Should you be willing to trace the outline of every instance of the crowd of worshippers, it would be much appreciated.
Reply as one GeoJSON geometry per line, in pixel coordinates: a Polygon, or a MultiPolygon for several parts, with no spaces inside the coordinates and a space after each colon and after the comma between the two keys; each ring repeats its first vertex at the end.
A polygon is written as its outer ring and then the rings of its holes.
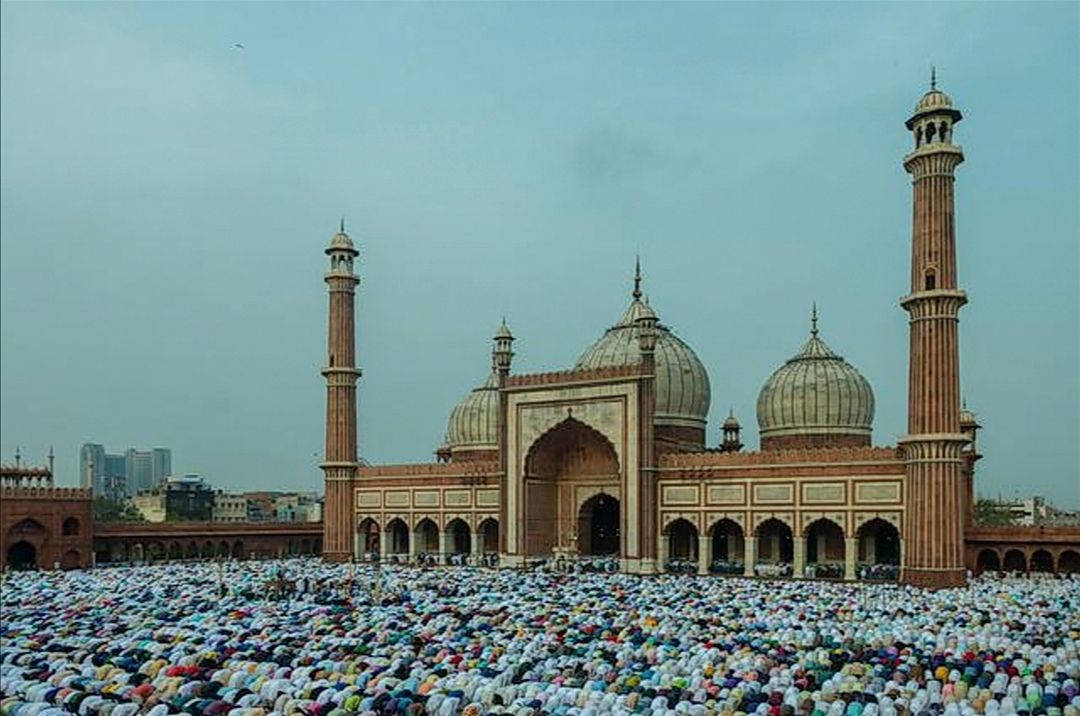
{"type": "Polygon", "coordinates": [[[890,583],[712,578],[685,574],[642,577],[607,571],[436,569],[369,564],[326,564],[314,558],[220,563],[181,563],[6,575],[0,595],[0,712],[4,716],[475,716],[633,716],[1080,716],[1080,577],[979,578],[962,588],[932,591],[890,583]]]}

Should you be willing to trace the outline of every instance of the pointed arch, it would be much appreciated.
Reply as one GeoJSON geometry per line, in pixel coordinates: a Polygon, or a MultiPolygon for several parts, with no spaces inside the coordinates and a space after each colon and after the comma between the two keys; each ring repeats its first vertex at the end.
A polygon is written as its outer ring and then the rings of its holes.
{"type": "Polygon", "coordinates": [[[524,463],[526,477],[538,477],[551,479],[559,475],[577,474],[588,475],[600,474],[617,475],[620,470],[616,448],[608,437],[587,423],[571,416],[564,419],[544,432],[529,446],[524,463]]]}
{"type": "Polygon", "coordinates": [[[791,527],[783,520],[776,517],[772,517],[765,520],[758,525],[754,533],[758,543],[758,561],[767,564],[790,564],[793,560],[793,552],[794,540],[791,527]]]}
{"type": "Polygon", "coordinates": [[[400,555],[409,553],[410,549],[410,532],[404,520],[400,517],[396,517],[387,522],[386,531],[387,548],[388,554],[400,555]]]}
{"type": "Polygon", "coordinates": [[[497,519],[493,517],[489,517],[482,520],[477,528],[481,536],[481,553],[497,553],[499,550],[499,523],[497,519]]]}
{"type": "Polygon", "coordinates": [[[466,522],[460,518],[454,518],[447,523],[446,530],[450,537],[449,546],[451,554],[471,554],[472,531],[466,522]]]}
{"type": "Polygon", "coordinates": [[[1008,572],[1028,572],[1027,559],[1022,551],[1015,549],[1010,549],[1005,553],[1003,563],[1004,570],[1008,572]]]}
{"type": "Polygon", "coordinates": [[[439,552],[439,531],[435,521],[429,517],[423,517],[417,522],[414,532],[417,540],[416,551],[430,554],[435,554],[439,552]]]}
{"type": "Polygon", "coordinates": [[[843,563],[845,558],[845,539],[842,527],[832,520],[825,517],[821,517],[808,524],[802,535],[806,540],[806,560],[807,564],[843,563]]]}
{"type": "Polygon", "coordinates": [[[980,551],[977,556],[975,573],[977,575],[989,572],[994,573],[1001,571],[1001,562],[1000,557],[997,551],[992,549],[987,548],[980,551]]]}
{"type": "Polygon", "coordinates": [[[745,552],[745,534],[741,524],[730,518],[722,518],[711,525],[708,532],[711,536],[711,562],[719,571],[730,572],[736,571],[735,564],[741,565],[745,552]]]}
{"type": "Polygon", "coordinates": [[[663,531],[668,541],[668,557],[672,560],[694,561],[698,560],[698,528],[687,519],[680,517],[668,522],[663,531]]]}
{"type": "Polygon", "coordinates": [[[1080,573],[1080,552],[1070,549],[1066,549],[1059,555],[1057,569],[1058,573],[1063,574],[1075,574],[1080,573]]]}
{"type": "Polygon", "coordinates": [[[1030,564],[1030,571],[1042,573],[1054,573],[1054,561],[1050,552],[1044,549],[1038,549],[1031,555],[1030,564]]]}

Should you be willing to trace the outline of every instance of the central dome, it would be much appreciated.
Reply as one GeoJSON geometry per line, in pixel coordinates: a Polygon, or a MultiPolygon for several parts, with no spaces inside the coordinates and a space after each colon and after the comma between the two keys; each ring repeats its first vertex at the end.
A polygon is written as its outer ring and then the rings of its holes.
{"type": "MultiPolygon", "coordinates": [[[[704,429],[711,399],[709,378],[703,365],[692,349],[666,326],[660,324],[657,328],[657,338],[655,350],[656,386],[655,425],[661,425],[704,429]]],[[[640,272],[636,276],[632,301],[617,323],[607,330],[602,337],[582,354],[575,365],[577,369],[626,366],[639,363],[641,359],[636,321],[638,317],[651,310],[641,299],[640,272]]]]}

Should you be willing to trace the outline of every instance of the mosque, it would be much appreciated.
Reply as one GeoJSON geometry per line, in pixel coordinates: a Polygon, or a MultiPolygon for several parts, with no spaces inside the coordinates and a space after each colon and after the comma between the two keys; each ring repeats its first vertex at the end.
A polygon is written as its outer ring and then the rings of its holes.
{"type": "MultiPolygon", "coordinates": [[[[959,311],[968,299],[958,285],[954,213],[954,171],[965,157],[953,134],[962,114],[933,81],[905,123],[914,144],[902,163],[914,182],[910,291],[899,303],[910,314],[908,433],[895,446],[873,446],[874,393],[867,380],[824,340],[814,315],[803,348],[780,365],[761,388],[757,403],[760,452],[743,451],[741,426],[732,414],[722,424],[720,445],[707,445],[706,417],[711,401],[708,371],[691,347],[665,325],[643,297],[639,267],[626,310],[568,370],[535,374],[512,373],[513,337],[505,322],[495,331],[490,374],[450,412],[446,439],[432,464],[369,465],[358,458],[354,312],[356,247],[343,228],[329,243],[329,353],[323,373],[327,386],[324,558],[341,561],[368,555],[400,556],[497,553],[500,566],[522,568],[557,556],[600,555],[616,557],[623,572],[654,575],[675,560],[708,571],[768,574],[780,565],[800,577],[828,564],[836,577],[855,579],[876,566],[891,565],[904,583],[937,588],[963,584],[974,557],[964,531],[972,532],[974,466],[978,458],[976,416],[961,407],[958,344],[959,311]]],[[[1080,560],[1074,546],[1056,546],[1051,560],[1080,560]]]]}

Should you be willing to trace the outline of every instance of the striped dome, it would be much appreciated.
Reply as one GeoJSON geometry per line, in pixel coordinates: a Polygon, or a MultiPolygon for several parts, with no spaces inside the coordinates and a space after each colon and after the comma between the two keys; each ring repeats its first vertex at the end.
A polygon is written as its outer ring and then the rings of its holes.
{"type": "Polygon", "coordinates": [[[498,377],[493,370],[484,384],[470,392],[452,411],[448,422],[446,445],[452,450],[497,449],[498,443],[497,425],[499,402],[498,377]]]}
{"type": "MultiPolygon", "coordinates": [[[[657,338],[655,350],[656,384],[655,424],[660,425],[678,425],[704,428],[711,398],[709,378],[704,367],[692,349],[661,323],[657,328],[657,338]]],[[[600,339],[583,353],[574,367],[581,369],[632,365],[641,362],[636,319],[652,310],[636,296],[618,322],[606,331],[600,339]]]]}
{"type": "Polygon", "coordinates": [[[818,336],[816,323],[810,338],[799,352],[773,373],[760,392],[757,404],[757,414],[761,438],[800,435],[871,435],[874,412],[874,398],[870,384],[857,370],[829,348],[818,336]]]}

